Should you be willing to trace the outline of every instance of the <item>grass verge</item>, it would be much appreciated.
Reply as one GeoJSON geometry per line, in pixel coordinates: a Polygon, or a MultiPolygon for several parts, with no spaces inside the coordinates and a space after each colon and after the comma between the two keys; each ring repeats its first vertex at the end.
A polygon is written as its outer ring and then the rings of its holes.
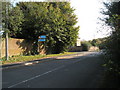
{"type": "Polygon", "coordinates": [[[66,52],[64,53],[56,54],[42,55],[38,55],[24,56],[19,56],[21,55],[13,56],[9,57],[9,60],[6,60],[5,57],[1,59],[2,63],[0,64],[4,65],[7,64],[18,63],[22,62],[35,60],[40,59],[47,57],[51,57],[60,56],[72,54],[75,54],[75,52],[66,52]]]}

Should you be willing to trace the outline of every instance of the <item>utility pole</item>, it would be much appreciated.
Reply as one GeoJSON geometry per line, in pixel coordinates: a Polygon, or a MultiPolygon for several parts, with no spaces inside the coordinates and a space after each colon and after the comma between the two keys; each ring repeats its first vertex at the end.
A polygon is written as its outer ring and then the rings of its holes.
{"type": "MultiPolygon", "coordinates": [[[[2,2],[0,0],[0,62],[1,60],[1,54],[2,42],[2,31],[1,33],[2,29],[2,2]]],[[[2,69],[0,69],[0,73],[1,71],[0,76],[1,76],[0,79],[0,86],[1,88],[0,89],[2,89],[2,82],[1,84],[2,80],[2,69]]],[[[1,61],[0,64],[2,64],[1,61]]]]}
{"type": "MultiPolygon", "coordinates": [[[[3,32],[4,31],[0,30],[0,60],[2,57],[2,36],[3,32]]],[[[1,27],[0,27],[1,30],[3,28],[1,27]]]]}
{"type": "Polygon", "coordinates": [[[6,32],[6,60],[9,60],[8,49],[8,32],[6,32]]]}
{"type": "Polygon", "coordinates": [[[5,24],[6,28],[6,37],[5,41],[6,45],[5,43],[6,47],[6,60],[9,60],[8,49],[8,13],[9,5],[7,4],[9,4],[7,0],[6,1],[6,26],[5,24]]]}
{"type": "Polygon", "coordinates": [[[2,58],[2,33],[3,35],[2,26],[2,1],[0,4],[0,58],[2,58]]]}

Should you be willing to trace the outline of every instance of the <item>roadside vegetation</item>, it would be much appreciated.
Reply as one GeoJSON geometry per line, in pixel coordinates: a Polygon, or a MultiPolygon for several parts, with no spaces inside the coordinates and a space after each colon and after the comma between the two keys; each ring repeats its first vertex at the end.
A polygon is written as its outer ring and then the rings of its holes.
{"type": "Polygon", "coordinates": [[[107,15],[107,17],[100,19],[105,22],[105,24],[111,27],[112,31],[111,30],[111,35],[105,39],[106,40],[102,43],[104,47],[104,58],[105,62],[104,66],[106,70],[103,84],[103,87],[108,88],[120,88],[120,1],[118,2],[108,2],[104,3],[104,4],[106,8],[107,9],[102,11],[102,12],[106,17],[107,15]]]}
{"type": "MultiPolygon", "coordinates": [[[[68,51],[68,49],[70,46],[74,46],[78,37],[79,26],[75,26],[77,22],[77,18],[73,11],[76,9],[71,8],[69,2],[20,2],[15,5],[17,6],[13,6],[11,3],[7,2],[8,3],[4,2],[2,4],[2,14],[3,18],[2,19],[4,31],[9,33],[9,37],[14,38],[24,39],[32,42],[33,47],[32,49],[29,53],[30,55],[34,55],[38,54],[38,49],[37,51],[38,45],[38,37],[41,35],[46,35],[46,41],[43,43],[42,43],[45,47],[47,55],[48,54],[57,54],[62,53],[68,51]],[[6,6],[9,8],[7,18],[6,15],[6,6]]],[[[5,32],[4,35],[2,36],[5,36],[5,32]]]]}
{"type": "MultiPolygon", "coordinates": [[[[17,38],[21,39],[30,40],[33,42],[33,47],[31,51],[29,52],[31,56],[11,56],[7,62],[5,58],[2,58],[2,64],[6,64],[19,62],[24,61],[28,61],[42,58],[47,57],[57,56],[71,54],[71,52],[69,53],[63,53],[69,50],[68,49],[68,48],[75,45],[78,35],[79,26],[75,28],[75,26],[77,22],[77,18],[75,14],[74,13],[74,9],[70,7],[70,3],[68,2],[23,2],[17,3],[17,5],[12,7],[11,3],[7,2],[7,3],[3,2],[2,5],[2,17],[3,15],[2,22],[3,26],[5,32],[4,32],[3,37],[5,37],[5,33],[6,32],[8,32],[10,38],[17,38]],[[47,37],[45,43],[42,43],[45,47],[47,54],[51,54],[49,55],[38,55],[37,49],[38,47],[38,37],[41,35],[46,35],[47,37]],[[8,16],[10,17],[6,17],[6,5],[7,5],[9,9],[8,16]]],[[[106,70],[103,85],[107,88],[111,87],[115,87],[119,88],[120,78],[120,1],[118,2],[110,2],[104,3],[106,9],[101,12],[107,17],[100,19],[105,22],[105,24],[111,27],[112,31],[111,30],[111,35],[105,38],[94,39],[89,41],[83,41],[82,43],[83,51],[88,51],[91,46],[96,46],[100,48],[100,49],[104,49],[104,58],[105,62],[103,66],[104,66],[106,70]]]]}
{"type": "Polygon", "coordinates": [[[66,55],[75,54],[75,52],[63,52],[65,53],[56,54],[42,55],[38,55],[24,56],[18,55],[9,57],[9,60],[6,60],[5,57],[1,59],[2,63],[0,63],[4,65],[5,64],[18,63],[28,61],[36,60],[49,57],[50,58],[57,56],[61,56],[66,55]]]}
{"type": "Polygon", "coordinates": [[[100,12],[106,17],[99,18],[104,22],[105,22],[105,27],[108,26],[112,29],[110,36],[104,38],[100,38],[87,41],[82,42],[82,45],[86,51],[89,50],[90,45],[91,46],[95,46],[99,47],[99,49],[103,51],[103,56],[101,56],[104,60],[104,64],[103,66],[105,69],[104,77],[103,82],[101,87],[106,88],[120,88],[120,1],[118,2],[105,2],[103,3],[106,9],[102,9],[104,10],[100,12]]]}
{"type": "Polygon", "coordinates": [[[104,44],[106,40],[108,37],[103,37],[105,38],[99,38],[87,41],[93,46],[98,47],[99,47],[100,50],[105,49],[105,44],[104,44]]]}
{"type": "Polygon", "coordinates": [[[105,49],[105,44],[104,44],[106,40],[108,37],[104,37],[106,38],[100,38],[87,41],[83,41],[81,42],[82,50],[85,51],[89,51],[90,47],[95,46],[93,47],[98,47],[100,50],[105,49]]]}
{"type": "Polygon", "coordinates": [[[91,46],[92,46],[91,43],[90,43],[87,41],[82,41],[81,44],[83,52],[84,51],[88,51],[91,46]]]}

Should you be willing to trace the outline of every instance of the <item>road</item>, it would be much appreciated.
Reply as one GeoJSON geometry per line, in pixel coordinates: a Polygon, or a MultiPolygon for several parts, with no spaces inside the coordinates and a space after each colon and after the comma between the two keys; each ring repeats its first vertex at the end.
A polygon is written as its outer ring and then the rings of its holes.
{"type": "Polygon", "coordinates": [[[100,53],[98,52],[92,52],[92,53],[82,56],[78,54],[78,56],[70,57],[59,58],[55,60],[44,62],[37,64],[25,66],[11,68],[7,69],[3,69],[2,74],[3,81],[2,82],[3,88],[99,88],[101,83],[103,71],[103,66],[102,68],[103,61],[100,57],[100,53]]]}

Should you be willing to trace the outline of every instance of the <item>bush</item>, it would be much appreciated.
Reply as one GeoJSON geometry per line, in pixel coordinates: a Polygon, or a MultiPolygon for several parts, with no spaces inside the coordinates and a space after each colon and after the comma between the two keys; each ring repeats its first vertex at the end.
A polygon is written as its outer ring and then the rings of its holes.
{"type": "Polygon", "coordinates": [[[88,51],[91,46],[92,46],[89,42],[85,41],[81,43],[82,47],[82,51],[88,51]]]}

